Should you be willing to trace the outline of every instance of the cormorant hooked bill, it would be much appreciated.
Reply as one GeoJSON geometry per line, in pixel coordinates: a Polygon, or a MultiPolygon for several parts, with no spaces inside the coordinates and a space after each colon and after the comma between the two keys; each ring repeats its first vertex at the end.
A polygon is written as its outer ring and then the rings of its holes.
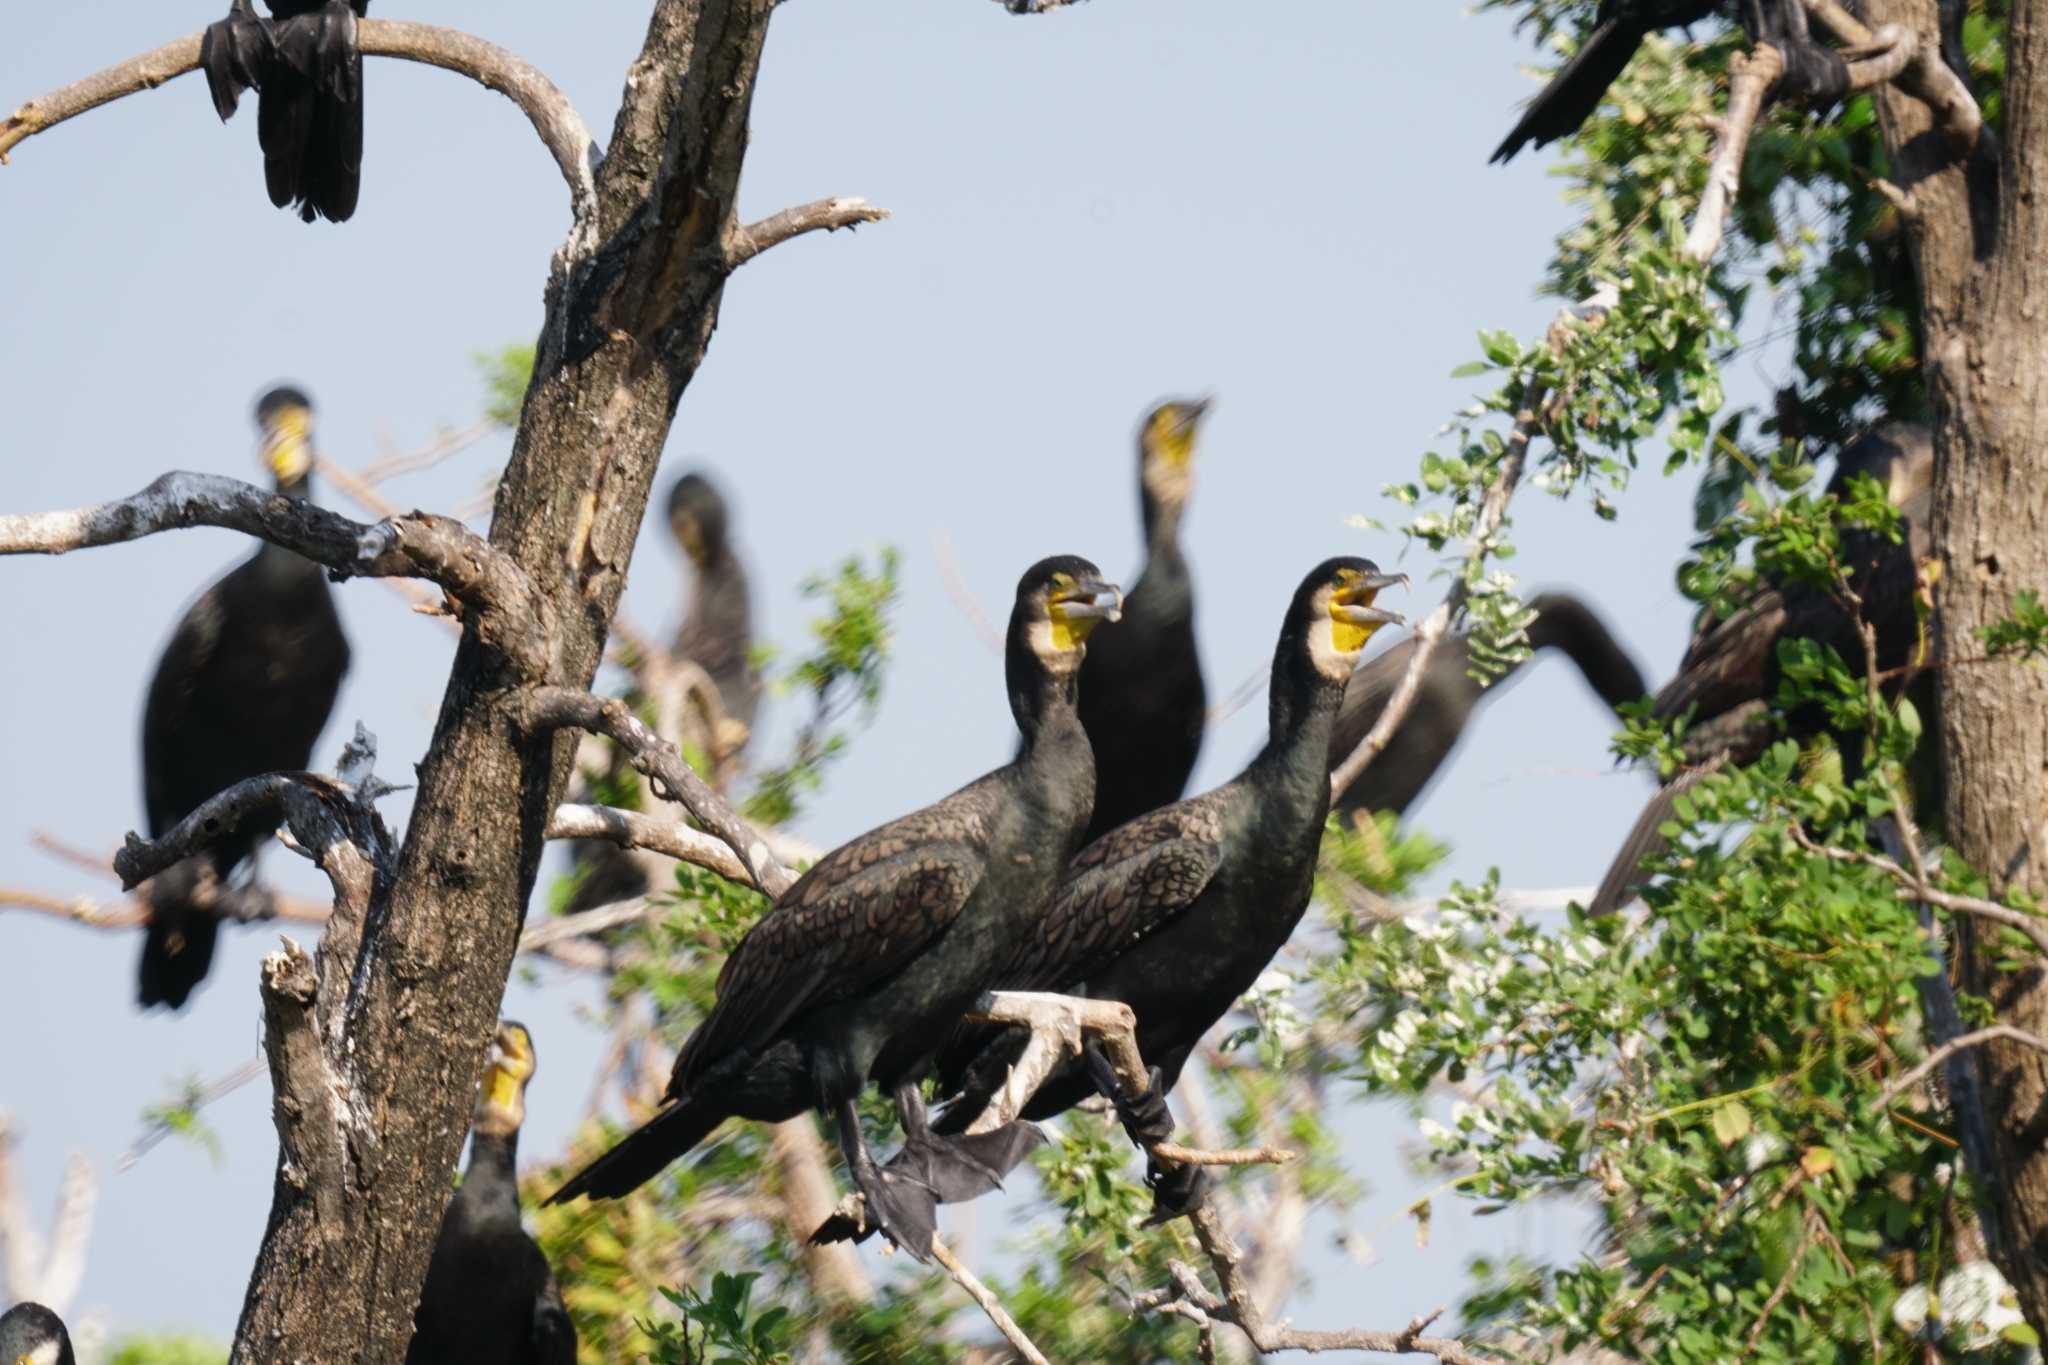
{"type": "MultiPolygon", "coordinates": [[[[1403,813],[1425,788],[1460,740],[1475,710],[1507,677],[1483,685],[1472,677],[1470,641],[1459,637],[1443,641],[1431,656],[1412,707],[1383,750],[1350,788],[1336,797],[1336,809],[1348,818],[1358,811],[1403,813]]],[[[1528,601],[1536,616],[1526,631],[1531,650],[1557,647],[1571,658],[1594,691],[1612,708],[1644,697],[1649,693],[1641,673],[1597,615],[1582,601],[1566,593],[1546,593],[1528,601]]],[[[1403,641],[1362,666],[1350,679],[1335,727],[1330,759],[1332,769],[1342,763],[1373,728],[1405,674],[1416,645],[1412,639],[1403,641]]]]}
{"type": "MultiPolygon", "coordinates": [[[[1033,932],[1065,862],[1078,846],[1093,806],[1095,767],[1075,707],[1077,679],[1092,628],[1117,616],[1120,595],[1087,560],[1064,555],[1039,562],[1019,582],[1007,637],[1005,674],[1011,710],[1024,741],[1016,759],[938,802],[861,836],[820,859],[739,942],[722,968],[712,1011],[682,1046],[661,1112],[568,1182],[548,1200],[625,1195],[702,1141],[729,1116],[779,1123],[812,1108],[837,1117],[842,1150],[871,1222],[919,1260],[930,1255],[937,1191],[925,1179],[877,1170],[863,1137],[855,1101],[869,1080],[894,1093],[908,1131],[922,1120],[916,1087],[949,1028],[993,982],[1007,955],[1033,932]]],[[[980,1164],[963,1145],[961,1162],[980,1164]]]]}
{"type": "MultiPolygon", "coordinates": [[[[265,542],[251,557],[205,590],[184,614],[159,660],[144,706],[142,745],[145,808],[151,837],[160,837],[206,800],[250,776],[306,768],[348,667],[349,653],[323,568],[291,551],[265,542]]],[[[150,918],[140,964],[139,1002],[180,1008],[209,969],[221,915],[234,912],[227,878],[274,829],[252,819],[207,849],[160,874],[149,883],[150,918]]],[[[294,388],[277,388],[261,397],[255,413],[279,494],[308,498],[313,460],[310,399],[294,388]]]]}
{"type": "MultiPolygon", "coordinates": [[[[1269,686],[1269,741],[1243,772],[1220,788],[1143,815],[1088,845],[1069,865],[1035,931],[998,980],[998,988],[1058,991],[1126,1003],[1136,1012],[1138,1048],[1154,1074],[1147,1094],[1115,1097],[1127,1126],[1140,1141],[1163,1139],[1173,1126],[1163,1102],[1201,1038],[1255,982],[1293,932],[1308,905],[1330,796],[1327,775],[1331,736],[1353,667],[1371,635],[1402,617],[1373,603],[1382,590],[1407,579],[1382,573],[1370,560],[1343,556],[1321,563],[1296,589],[1279,634],[1269,686]]],[[[941,1060],[942,1093],[965,1090],[934,1127],[942,1135],[965,1130],[1002,1082],[1022,1032],[978,1029],[954,1040],[941,1060]]],[[[1022,1112],[1025,1119],[1051,1118],[1096,1092],[1100,1067],[1071,1064],[1048,1079],[1022,1112]]],[[[1200,1201],[1200,1173],[1177,1168],[1152,1171],[1156,1218],[1187,1212],[1200,1201]]]]}
{"type": "Polygon", "coordinates": [[[339,223],[354,214],[359,196],[364,141],[361,60],[355,21],[366,15],[368,0],[267,0],[272,19],[258,17],[250,0],[233,0],[228,16],[204,30],[200,60],[217,114],[224,121],[231,117],[244,90],[257,89],[259,142],[264,154],[267,192],[275,206],[295,208],[308,224],[320,217],[339,223]]]}
{"type": "MultiPolygon", "coordinates": [[[[1692,721],[1680,740],[1689,764],[1663,786],[1639,816],[1588,905],[1590,915],[1609,914],[1628,902],[1640,885],[1640,865],[1667,847],[1658,829],[1672,817],[1676,798],[1718,767],[1755,761],[1780,735],[1769,704],[1780,688],[1779,641],[1805,638],[1829,645],[1859,675],[1864,659],[1857,622],[1831,593],[1814,588],[1766,586],[1731,616],[1702,619],[1675,676],[1654,697],[1652,716],[1667,723],[1691,712],[1692,721]]],[[[1844,531],[1840,553],[1876,636],[1879,669],[1887,675],[1915,664],[1924,642],[1915,606],[1921,567],[1932,556],[1933,434],[1925,424],[1898,422],[1877,426],[1843,448],[1825,493],[1845,496],[1850,478],[1860,474],[1877,479],[1902,516],[1903,544],[1869,533],[1844,531]]],[[[1824,728],[1824,717],[1809,714],[1791,717],[1794,735],[1811,736],[1824,728]]],[[[1852,776],[1861,761],[1856,736],[1844,735],[1842,758],[1852,776]]]]}
{"type": "Polygon", "coordinates": [[[473,1120],[470,1156],[462,1182],[446,1210],[415,1317],[415,1334],[406,1355],[406,1365],[457,1365],[461,1362],[488,1361],[496,1365],[575,1365],[577,1341],[551,1267],[522,1223],[517,1188],[517,1143],[525,1112],[524,1093],[536,1065],[529,1031],[517,1022],[499,1022],[473,1120]]]}
{"type": "Polygon", "coordinates": [[[72,1344],[65,1325],[58,1314],[41,1304],[24,1300],[0,1316],[0,1365],[76,1365],[72,1344]]]}
{"type": "MultiPolygon", "coordinates": [[[[1573,133],[1592,115],[1650,32],[1691,25],[1729,10],[1728,0],[1601,0],[1594,22],[1575,54],[1528,105],[1521,118],[1489,159],[1504,164],[1528,143],[1539,147],[1573,133]]],[[[1736,0],[1737,16],[1751,44],[1769,43],[1779,51],[1785,66],[1773,92],[1825,108],[1847,92],[1847,69],[1838,53],[1810,37],[1803,0],[1736,0]]]]}
{"type": "Polygon", "coordinates": [[[1146,560],[1128,595],[1121,624],[1091,648],[1081,674],[1080,716],[1094,750],[1097,774],[1095,813],[1085,836],[1090,839],[1182,796],[1199,753],[1206,723],[1206,694],[1194,637],[1192,580],[1179,543],[1179,528],[1192,488],[1195,439],[1211,398],[1162,402],[1146,416],[1139,433],[1139,471],[1146,560]]]}

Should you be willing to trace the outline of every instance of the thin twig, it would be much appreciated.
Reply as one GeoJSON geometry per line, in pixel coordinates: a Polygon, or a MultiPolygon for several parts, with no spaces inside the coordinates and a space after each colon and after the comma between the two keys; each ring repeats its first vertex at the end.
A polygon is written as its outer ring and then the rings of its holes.
{"type": "Polygon", "coordinates": [[[1031,1365],[1048,1365],[1046,1359],[1007,1312],[993,1293],[959,1260],[936,1234],[931,1242],[934,1256],[950,1277],[977,1302],[1004,1338],[1031,1365]]]}
{"type": "Polygon", "coordinates": [[[812,232],[851,229],[888,218],[889,210],[868,203],[864,198],[826,198],[788,209],[746,226],[735,225],[730,231],[726,245],[726,269],[734,270],[768,249],[797,236],[812,232]]]}
{"type": "Polygon", "coordinates": [[[2013,928],[2027,937],[2044,953],[2048,953],[2048,920],[1982,898],[1952,894],[1930,885],[1893,860],[1870,852],[1817,844],[1794,822],[1786,827],[1791,838],[1807,851],[1830,860],[1863,864],[1884,872],[1898,882],[1901,900],[1920,900],[1955,913],[1967,914],[2013,928]]]}
{"type": "MultiPolygon", "coordinates": [[[[268,1065],[260,1054],[191,1093],[184,1110],[194,1114],[211,1104],[243,1087],[265,1073],[268,1065]]],[[[124,1173],[134,1167],[147,1152],[175,1133],[176,1129],[166,1116],[153,1118],[127,1150],[115,1160],[116,1173],[124,1173]]]]}
{"type": "Polygon", "coordinates": [[[1963,1050],[1996,1040],[2011,1041],[2048,1055],[2048,1039],[2006,1024],[1997,1024],[1956,1037],[1934,1049],[1919,1063],[1893,1080],[1879,1095],[1872,1105],[1873,1110],[1884,1110],[1903,1094],[1924,1080],[1950,1057],[1963,1050]]]}

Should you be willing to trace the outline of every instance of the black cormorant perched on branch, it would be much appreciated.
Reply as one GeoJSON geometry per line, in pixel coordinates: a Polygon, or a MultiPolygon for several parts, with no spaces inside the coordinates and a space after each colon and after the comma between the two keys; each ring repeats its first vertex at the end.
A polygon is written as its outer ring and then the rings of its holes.
{"type": "Polygon", "coordinates": [[[531,1037],[523,1025],[502,1020],[497,1027],[473,1122],[470,1155],[461,1185],[447,1208],[415,1316],[415,1333],[406,1357],[407,1365],[450,1365],[474,1361],[505,1365],[575,1365],[577,1341],[550,1265],[522,1224],[517,1185],[517,1143],[524,1116],[524,1092],[536,1066],[531,1037]]]}
{"type": "MultiPolygon", "coordinates": [[[[1496,164],[1510,159],[1526,144],[1540,146],[1573,133],[1592,115],[1650,32],[1688,26],[1729,10],[1728,0],[1601,0],[1594,23],[1575,53],[1528,106],[1520,119],[1489,159],[1496,164]]],[[[1841,98],[1847,89],[1847,69],[1837,53],[1810,37],[1803,0],[1736,0],[1737,16],[1751,44],[1766,42],[1778,49],[1785,66],[1774,90],[1779,94],[1823,106],[1841,98]]]]}
{"type": "MultiPolygon", "coordinates": [[[[751,595],[747,571],[731,545],[728,504],[706,476],[692,471],[674,481],[667,502],[671,534],[693,569],[686,595],[687,609],[672,646],[673,657],[701,668],[717,693],[719,723],[687,726],[685,733],[700,734],[714,785],[724,786],[757,716],[762,680],[753,658],[751,595]]],[[[573,914],[645,894],[651,889],[647,862],[604,840],[578,840],[570,848],[578,879],[564,912],[573,914]]],[[[615,749],[605,746],[611,781],[628,781],[632,776],[615,749]]],[[[694,715],[703,713],[692,698],[681,698],[681,705],[694,715]]],[[[656,698],[657,715],[684,714],[668,712],[656,698]]]]}
{"type": "Polygon", "coordinates": [[[253,0],[233,0],[228,16],[208,27],[202,38],[201,61],[216,111],[223,121],[231,117],[244,90],[258,89],[258,130],[269,196],[276,207],[294,207],[308,224],[320,216],[339,223],[353,215],[359,198],[363,143],[362,73],[355,21],[366,14],[368,0],[266,0],[273,18],[266,20],[254,13],[253,0]]]}
{"type": "Polygon", "coordinates": [[[722,968],[712,1011],[684,1044],[671,1077],[665,1109],[568,1182],[548,1201],[625,1195],[702,1141],[729,1116],[779,1122],[815,1108],[838,1119],[841,1146],[870,1221],[920,1260],[931,1251],[934,1190],[924,1181],[877,1171],[862,1135],[855,1100],[869,1080],[896,1094],[908,1130],[917,1085],[946,1032],[993,979],[1009,953],[1032,932],[1092,810],[1095,771],[1075,708],[1077,679],[1090,630],[1115,615],[1114,590],[1085,559],[1055,556],[1032,567],[1019,582],[1007,636],[1005,668],[1010,707],[1025,742],[1016,759],[938,802],[846,843],[817,862],[740,941],[722,968]]]}
{"type": "MultiPolygon", "coordinates": [[[[1655,696],[1652,715],[1667,723],[1690,713],[1692,721],[1680,741],[1690,762],[1652,798],[1619,849],[1587,909],[1593,914],[1608,914],[1625,904],[1640,884],[1640,864],[1666,847],[1658,828],[1672,818],[1675,799],[1710,771],[1756,760],[1781,734],[1769,707],[1780,685],[1779,642],[1802,639],[1829,645],[1860,676],[1865,656],[1856,620],[1831,593],[1816,588],[1764,586],[1732,616],[1702,620],[1675,675],[1655,696]]],[[[1921,567],[1932,555],[1933,447],[1931,428],[1918,423],[1886,423],[1845,446],[1824,492],[1845,496],[1850,478],[1861,474],[1878,480],[1902,516],[1903,541],[1897,545],[1877,534],[1844,531],[1840,554],[1868,620],[1875,628],[1879,669],[1887,674],[1914,664],[1924,645],[1916,604],[1921,567]]],[[[1805,715],[1791,718],[1794,733],[1808,737],[1824,728],[1823,717],[1805,715]]],[[[1857,736],[1844,736],[1843,760],[1852,774],[1861,760],[1857,736]]]]}
{"type": "MultiPolygon", "coordinates": [[[[1461,637],[1443,641],[1432,655],[1410,711],[1380,753],[1347,791],[1336,796],[1336,808],[1348,817],[1358,811],[1406,812],[1459,742],[1475,708],[1507,678],[1484,685],[1472,678],[1470,641],[1461,637]]],[[[1598,616],[1575,596],[1550,592],[1531,599],[1527,606],[1536,613],[1526,632],[1531,649],[1557,648],[1571,658],[1595,692],[1612,708],[1645,697],[1648,691],[1640,672],[1598,616]]],[[[1330,758],[1333,769],[1345,760],[1375,725],[1405,673],[1416,646],[1411,638],[1382,653],[1352,675],[1336,724],[1330,758]]]]}
{"type": "Polygon", "coordinates": [[[1146,416],[1139,433],[1139,472],[1146,559],[1125,603],[1123,622],[1090,649],[1081,676],[1080,714],[1095,753],[1097,777],[1095,812],[1086,834],[1089,840],[1137,816],[1178,799],[1183,794],[1200,750],[1206,722],[1206,694],[1194,637],[1192,580],[1179,543],[1179,528],[1192,488],[1195,439],[1211,399],[1163,401],[1146,416]]]}
{"type": "MultiPolygon", "coordinates": [[[[1294,592],[1277,642],[1269,687],[1269,742],[1240,775],[1215,790],[1145,814],[1088,845],[1071,861],[1036,931],[998,980],[1003,989],[1062,991],[1131,1005],[1139,1050],[1154,1073],[1151,1092],[1118,1100],[1128,1123],[1161,1137],[1172,1128],[1163,1100],[1203,1036],[1255,982],[1294,931],[1310,900],[1320,841],[1330,804],[1327,754],[1347,681],[1369,637],[1400,616],[1373,604],[1380,591],[1406,578],[1382,573],[1370,560],[1344,557],[1325,561],[1294,592]]],[[[942,1134],[966,1129],[1002,1080],[1019,1037],[976,1030],[972,1039],[949,1046],[942,1062],[942,1093],[963,1085],[966,1091],[935,1126],[942,1134]]],[[[1098,1088],[1087,1066],[1071,1065],[1051,1076],[1022,1111],[1025,1119],[1048,1119],[1086,1098],[1098,1088]]],[[[1186,1212],[1200,1196],[1198,1175],[1154,1172],[1159,1214],[1186,1212]]]]}
{"type": "Polygon", "coordinates": [[[736,752],[745,742],[756,716],[763,683],[753,658],[751,596],[747,573],[730,543],[728,503],[704,475],[691,471],[677,480],[669,492],[668,515],[672,534],[694,571],[687,613],[674,641],[673,654],[702,668],[716,687],[725,719],[740,728],[711,738],[721,757],[736,752]]]}
{"type": "Polygon", "coordinates": [[[76,1365],[73,1347],[66,1328],[59,1315],[40,1303],[24,1300],[0,1316],[0,1365],[76,1365]]]}
{"type": "MultiPolygon", "coordinates": [[[[151,836],[159,838],[208,798],[251,776],[306,768],[350,661],[324,568],[291,551],[267,543],[205,591],[183,615],[160,659],[145,702],[142,739],[145,808],[151,836]]],[[[209,969],[222,912],[232,913],[227,878],[275,828],[247,820],[204,853],[161,873],[149,883],[150,918],[140,964],[140,1004],[180,1007],[209,969]]],[[[261,397],[255,413],[279,494],[307,498],[313,461],[310,399],[294,388],[277,388],[261,397]]]]}

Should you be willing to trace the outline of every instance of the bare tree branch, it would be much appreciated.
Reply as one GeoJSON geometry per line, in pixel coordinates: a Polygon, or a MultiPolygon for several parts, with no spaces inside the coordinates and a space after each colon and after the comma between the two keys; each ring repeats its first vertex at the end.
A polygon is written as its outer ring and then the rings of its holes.
{"type": "Polygon", "coordinates": [[[950,1277],[978,1303],[1004,1338],[1031,1365],[1049,1365],[1046,1359],[1007,1312],[993,1293],[954,1254],[936,1234],[932,1242],[934,1256],[950,1277]]]}
{"type": "Polygon", "coordinates": [[[163,475],[135,495],[90,507],[32,514],[0,514],[0,555],[62,553],[135,540],[164,531],[202,525],[232,529],[293,551],[327,567],[338,577],[414,577],[432,580],[473,613],[480,638],[501,652],[520,677],[541,676],[546,669],[544,603],[517,562],[454,519],[417,511],[367,526],[306,502],[223,476],[176,471],[163,475]]]}
{"type": "Polygon", "coordinates": [[[48,1250],[35,1230],[23,1191],[16,1177],[13,1158],[16,1137],[11,1116],[0,1110],[0,1266],[4,1266],[6,1293],[0,1299],[11,1301],[34,1299],[62,1315],[69,1311],[82,1282],[99,1187],[91,1165],[82,1153],[73,1150],[68,1156],[51,1225],[48,1250]]]}
{"type": "Polygon", "coordinates": [[[1747,146],[1767,94],[1783,71],[1783,56],[1771,44],[1759,44],[1748,53],[1735,53],[1730,60],[1730,93],[1728,110],[1721,120],[1717,144],[1697,212],[1684,245],[1684,252],[1697,262],[1709,262],[1719,250],[1728,213],[1738,189],[1747,146]]]}
{"type": "Polygon", "coordinates": [[[676,748],[640,722],[623,702],[559,686],[527,689],[512,703],[516,720],[523,732],[534,736],[565,727],[606,734],[621,746],[636,770],[650,779],[657,796],[682,804],[691,816],[725,843],[746,871],[743,881],[775,897],[794,883],[797,875],[775,861],[761,837],[728,802],[691,769],[676,748]]]}
{"type": "Polygon", "coordinates": [[[1878,1110],[1886,1108],[1901,1095],[1924,1080],[1953,1055],[1963,1050],[1996,1040],[2011,1041],[2048,1055],[2048,1040],[2010,1025],[1998,1024],[1955,1037],[1931,1051],[1925,1059],[1892,1081],[1878,1096],[1872,1107],[1878,1110]]]}
{"type": "Polygon", "coordinates": [[[1991,135],[1983,124],[1981,110],[1965,83],[1942,59],[1939,44],[1889,24],[1874,32],[1836,0],[1804,0],[1809,13],[1836,36],[1852,54],[1883,53],[1869,68],[1859,71],[1857,61],[1851,64],[1851,88],[1862,89],[1892,80],[1905,92],[1927,105],[1952,152],[1965,156],[1991,135]],[[1889,53],[1902,51],[1904,60],[1895,72],[1882,74],[1891,64],[1889,53]]]}
{"type": "Polygon", "coordinates": [[[746,226],[733,225],[725,246],[726,269],[734,270],[768,249],[799,235],[817,231],[837,231],[880,221],[890,216],[888,209],[870,205],[863,197],[840,198],[834,197],[790,208],[746,226]]]}
{"type": "Polygon", "coordinates": [[[709,870],[729,880],[752,885],[753,876],[726,842],[683,823],[642,812],[605,807],[564,803],[556,809],[547,829],[547,839],[605,839],[627,849],[647,849],[709,870]]]}
{"type": "MultiPolygon", "coordinates": [[[[248,1084],[266,1071],[265,1059],[259,1054],[232,1070],[192,1091],[183,1107],[185,1111],[194,1114],[248,1084]]],[[[116,1173],[124,1173],[135,1166],[143,1156],[177,1131],[165,1116],[151,1119],[129,1148],[115,1160],[116,1173]]]]}
{"type": "MultiPolygon", "coordinates": [[[[365,1115],[358,1119],[347,1087],[328,1062],[317,1012],[319,982],[312,957],[287,936],[280,950],[267,956],[262,965],[264,1049],[273,1085],[273,1119],[280,1141],[279,1176],[316,1200],[323,1218],[339,1221],[348,1190],[349,1148],[354,1143],[374,1149],[378,1140],[365,1115]]],[[[331,1001],[329,1008],[338,1011],[345,1002],[331,1001]]]]}
{"type": "MultiPolygon", "coordinates": [[[[461,74],[507,96],[525,113],[558,165],[570,189],[574,214],[580,219],[595,205],[594,170],[602,156],[582,119],[565,95],[540,71],[507,50],[461,31],[417,23],[365,18],[357,23],[358,44],[363,55],[391,57],[432,65],[461,74]]],[[[198,69],[202,35],[192,34],[25,103],[0,124],[0,166],[7,163],[7,152],[27,138],[112,101],[148,90],[198,69]]]]}

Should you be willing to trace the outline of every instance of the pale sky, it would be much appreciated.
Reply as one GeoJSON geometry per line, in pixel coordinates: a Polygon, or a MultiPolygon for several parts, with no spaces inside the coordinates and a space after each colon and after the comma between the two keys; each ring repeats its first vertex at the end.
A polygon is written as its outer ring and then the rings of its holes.
{"type": "MultiPolygon", "coordinates": [[[[1084,553],[1127,582],[1139,555],[1132,435],[1142,410],[1166,393],[1215,391],[1186,532],[1211,695],[1227,695],[1266,660],[1292,585],[1326,555],[1359,552],[1415,573],[1432,561],[1346,523],[1413,467],[1472,384],[1447,378],[1485,326],[1537,337],[1556,306],[1532,293],[1565,210],[1540,154],[1497,169],[1485,157],[1533,86],[1505,17],[1436,4],[1102,0],[1028,20],[984,0],[796,0],[778,12],[763,68],[742,201],[747,218],[829,194],[862,195],[894,211],[889,223],[777,247],[733,280],[708,360],[683,400],[661,481],[700,463],[730,492],[766,639],[803,648],[799,579],[853,550],[901,546],[906,590],[886,701],[799,830],[826,846],[954,788],[1011,751],[999,668],[945,592],[932,537],[950,535],[966,585],[997,618],[1022,567],[1048,552],[1084,553]]],[[[364,197],[352,223],[309,227],[267,206],[251,110],[222,128],[197,77],[102,109],[16,148],[0,179],[8,258],[0,349],[0,511],[39,511],[131,492],[170,467],[261,477],[247,411],[257,393],[285,378],[313,393],[325,453],[356,464],[475,417],[472,351],[527,338],[538,324],[546,261],[568,224],[564,186],[525,122],[506,101],[446,72],[370,59],[364,197]]],[[[69,1150],[85,1152],[103,1181],[96,1236],[79,1306],[125,1329],[231,1330],[269,1205],[275,1147],[264,1084],[209,1110],[223,1158],[172,1142],[121,1175],[112,1166],[175,1078],[229,1071],[259,1047],[256,968],[276,929],[227,930],[211,978],[182,1015],[134,1010],[135,938],[0,909],[0,1101],[21,1132],[19,1175],[45,1215],[69,1150]]],[[[183,604],[248,549],[235,535],[202,529],[63,558],[0,563],[0,885],[111,896],[114,886],[31,848],[33,830],[107,850],[140,821],[137,729],[144,681],[183,604]]],[[[1609,719],[1562,660],[1545,660],[1490,706],[1456,765],[1411,815],[1456,850],[1446,874],[1532,888],[1591,884],[1648,790],[1606,756],[1609,719]]],[[[1539,1209],[1474,1221],[1441,1200],[1426,1251],[1397,1215],[1421,1185],[1401,1169],[1399,1111],[1350,1109],[1344,1118],[1354,1169],[1374,1190],[1350,1223],[1384,1254],[1363,1268],[1328,1249],[1336,1220],[1311,1223],[1310,1288],[1285,1309],[1300,1325],[1392,1327],[1461,1293],[1472,1254],[1571,1255],[1583,1222],[1539,1209]]],[[[1528,491],[1513,511],[1524,584],[1578,589],[1614,624],[1654,680],[1670,670],[1686,631],[1671,572],[1689,534],[1690,484],[1641,476],[1613,526],[1528,491]]],[[[357,719],[375,731],[394,781],[422,753],[445,678],[452,638],[373,581],[337,589],[356,660],[315,762],[327,766],[357,719]]],[[[603,137],[646,19],[643,0],[572,6],[448,0],[418,17],[479,32],[543,66],[603,137]]],[[[0,108],[199,27],[212,7],[114,0],[25,11],[0,46],[0,108]]],[[[507,997],[539,1043],[525,1152],[556,1151],[582,1110],[599,1047],[592,984],[543,966],[507,997]]],[[[636,563],[626,609],[659,633],[674,627],[681,589],[678,555],[657,529],[636,563]]],[[[402,504],[452,511],[505,456],[502,438],[386,491],[402,504]]],[[[1257,703],[1210,732],[1195,788],[1226,779],[1260,741],[1257,703]]],[[[1760,359],[1730,375],[1735,398],[1755,398],[1777,378],[1760,359]]],[[[317,894],[309,869],[273,850],[269,875],[317,894]]],[[[766,717],[758,749],[777,753],[792,722],[786,705],[766,717]]],[[[1427,610],[1443,585],[1418,572],[1411,614],[1427,610]]]]}

